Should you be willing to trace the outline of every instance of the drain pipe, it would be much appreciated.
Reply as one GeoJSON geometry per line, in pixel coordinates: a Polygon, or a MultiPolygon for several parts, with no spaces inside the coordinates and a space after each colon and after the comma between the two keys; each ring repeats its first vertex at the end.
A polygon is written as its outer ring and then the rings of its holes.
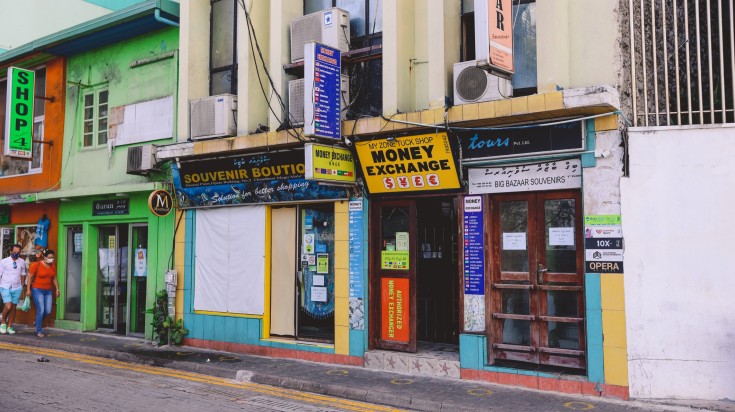
{"type": "Polygon", "coordinates": [[[172,20],[161,17],[160,13],[160,9],[156,8],[154,12],[154,17],[156,21],[172,26],[177,27],[179,27],[179,23],[176,22],[172,20]]]}

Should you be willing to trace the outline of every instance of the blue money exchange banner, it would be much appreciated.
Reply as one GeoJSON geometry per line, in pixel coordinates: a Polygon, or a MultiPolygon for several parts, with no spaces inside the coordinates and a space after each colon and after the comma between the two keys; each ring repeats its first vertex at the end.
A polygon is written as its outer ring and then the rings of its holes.
{"type": "Polygon", "coordinates": [[[303,150],[250,155],[243,155],[201,160],[181,161],[179,165],[173,163],[172,172],[178,205],[179,209],[247,204],[290,202],[313,200],[346,199],[347,195],[344,188],[319,184],[313,181],[306,181],[304,175],[305,168],[303,150]]]}

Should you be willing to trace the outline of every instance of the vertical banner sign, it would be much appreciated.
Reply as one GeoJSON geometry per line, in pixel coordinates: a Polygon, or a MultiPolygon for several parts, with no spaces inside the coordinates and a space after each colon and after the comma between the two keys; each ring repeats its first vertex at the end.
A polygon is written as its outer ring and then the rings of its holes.
{"type": "Polygon", "coordinates": [[[513,51],[512,4],[512,0],[494,0],[489,3],[496,5],[493,7],[489,7],[489,49],[490,65],[498,69],[511,74],[514,72],[513,51]]]}
{"type": "Polygon", "coordinates": [[[621,215],[585,215],[585,251],[586,273],[624,273],[623,264],[623,243],[621,215]]]}
{"type": "Polygon", "coordinates": [[[468,332],[482,332],[485,328],[485,298],[484,231],[482,197],[478,196],[468,196],[464,198],[463,245],[464,298],[464,330],[468,332]]]}
{"type": "Polygon", "coordinates": [[[390,341],[395,341],[405,343],[409,343],[409,308],[410,304],[409,285],[409,279],[405,278],[383,278],[381,284],[382,320],[382,331],[381,336],[383,340],[390,341]]]}
{"type": "Polygon", "coordinates": [[[363,261],[364,257],[363,242],[364,231],[363,228],[363,201],[361,197],[357,199],[350,200],[348,205],[349,255],[349,280],[350,328],[357,330],[364,330],[364,312],[363,261]]]}
{"type": "Polygon", "coordinates": [[[7,79],[6,118],[4,154],[7,156],[31,159],[32,155],[33,123],[35,80],[35,75],[33,71],[10,67],[7,72],[7,79]]]}
{"type": "Polygon", "coordinates": [[[317,43],[309,42],[304,44],[304,135],[309,136],[336,139],[341,139],[341,57],[340,50],[317,43]]]}

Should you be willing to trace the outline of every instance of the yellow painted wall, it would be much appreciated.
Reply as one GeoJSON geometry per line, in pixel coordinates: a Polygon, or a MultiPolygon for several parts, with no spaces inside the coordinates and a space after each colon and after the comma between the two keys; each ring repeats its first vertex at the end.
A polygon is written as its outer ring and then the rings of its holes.
{"type": "Polygon", "coordinates": [[[182,4],[180,10],[179,45],[179,77],[178,122],[178,142],[186,141],[190,135],[189,121],[189,105],[191,100],[202,98],[209,95],[209,39],[210,11],[209,2],[203,1],[189,1],[182,4]]]}
{"type": "Polygon", "coordinates": [[[341,355],[349,355],[349,258],[349,236],[348,201],[340,201],[335,204],[335,265],[334,263],[335,272],[335,353],[341,355]]]}
{"type": "Polygon", "coordinates": [[[627,342],[625,320],[624,287],[622,274],[601,274],[601,299],[603,334],[603,344],[604,362],[605,382],[613,385],[628,386],[628,379],[627,342]]]}

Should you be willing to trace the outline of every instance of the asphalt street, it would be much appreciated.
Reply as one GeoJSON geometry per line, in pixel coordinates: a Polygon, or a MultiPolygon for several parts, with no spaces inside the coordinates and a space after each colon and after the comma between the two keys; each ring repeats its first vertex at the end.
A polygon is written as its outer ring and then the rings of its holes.
{"type": "Polygon", "coordinates": [[[0,387],[0,410],[9,411],[220,411],[310,411],[318,412],[337,411],[392,411],[397,409],[371,404],[250,383],[241,383],[227,379],[142,365],[132,365],[112,360],[90,357],[85,355],[56,353],[51,357],[47,351],[19,347],[18,350],[0,350],[0,369],[4,382],[0,387]]]}

